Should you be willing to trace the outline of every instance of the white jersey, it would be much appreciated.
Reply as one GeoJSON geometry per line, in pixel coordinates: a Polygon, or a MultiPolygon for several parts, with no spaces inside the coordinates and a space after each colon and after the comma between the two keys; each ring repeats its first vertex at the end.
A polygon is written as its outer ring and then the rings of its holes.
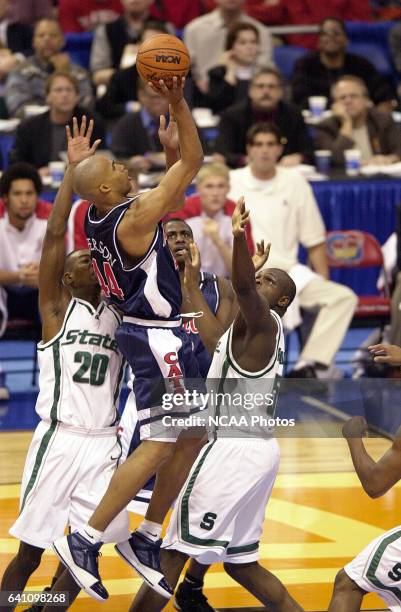
{"type": "Polygon", "coordinates": [[[36,411],[43,420],[61,423],[90,430],[105,428],[115,424],[118,419],[118,406],[119,394],[123,373],[124,360],[117,346],[114,333],[122,320],[115,310],[102,301],[96,309],[84,300],[72,298],[67,309],[61,330],[53,339],[46,343],[40,342],[38,346],[38,360],[40,369],[39,382],[40,389],[36,405],[36,411]]]}
{"type": "Polygon", "coordinates": [[[235,437],[235,429],[239,432],[240,437],[246,435],[259,437],[266,433],[271,431],[271,426],[264,426],[262,418],[251,423],[251,416],[258,416],[273,417],[277,399],[278,384],[283,372],[285,344],[282,322],[280,317],[275,311],[271,310],[271,314],[277,323],[275,346],[271,358],[264,368],[257,372],[250,372],[242,369],[235,360],[232,350],[232,337],[234,322],[219,340],[216,347],[208,374],[209,390],[211,385],[215,393],[215,400],[209,406],[209,416],[225,417],[224,426],[230,417],[235,417],[234,428],[217,426],[220,435],[235,437]]]}

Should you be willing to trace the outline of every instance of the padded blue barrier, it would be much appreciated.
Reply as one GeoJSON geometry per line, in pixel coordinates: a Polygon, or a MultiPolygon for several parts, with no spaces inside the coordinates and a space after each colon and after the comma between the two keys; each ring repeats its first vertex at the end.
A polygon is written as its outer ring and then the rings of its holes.
{"type": "Polygon", "coordinates": [[[65,36],[65,45],[64,50],[69,53],[73,62],[79,64],[85,68],[89,69],[90,54],[93,37],[93,32],[84,32],[82,33],[67,33],[65,36]]]}
{"type": "Polygon", "coordinates": [[[283,45],[274,47],[273,54],[274,63],[275,63],[278,69],[287,81],[291,80],[291,79],[296,61],[308,51],[305,48],[297,46],[287,45],[283,45]]]}

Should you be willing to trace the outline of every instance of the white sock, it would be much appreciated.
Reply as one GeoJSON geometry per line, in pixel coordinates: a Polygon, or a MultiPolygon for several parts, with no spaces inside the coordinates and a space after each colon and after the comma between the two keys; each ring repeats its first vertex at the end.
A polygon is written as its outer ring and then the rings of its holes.
{"type": "Polygon", "coordinates": [[[103,536],[104,532],[96,530],[88,524],[85,525],[77,531],[92,543],[96,544],[103,541],[103,536]]]}
{"type": "Polygon", "coordinates": [[[161,524],[144,519],[140,525],[137,529],[138,531],[154,542],[160,539],[162,530],[162,524],[161,524]]]}

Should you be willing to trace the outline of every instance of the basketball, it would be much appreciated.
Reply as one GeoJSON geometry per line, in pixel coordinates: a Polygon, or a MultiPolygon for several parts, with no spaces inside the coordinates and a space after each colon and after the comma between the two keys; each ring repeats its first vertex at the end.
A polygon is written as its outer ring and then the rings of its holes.
{"type": "Polygon", "coordinates": [[[159,80],[163,79],[167,86],[172,86],[172,77],[183,77],[187,75],[190,67],[190,58],[188,50],[184,43],[175,36],[166,34],[160,34],[152,37],[142,43],[138,51],[136,63],[138,72],[143,81],[147,82],[151,82],[157,85],[159,80]]]}

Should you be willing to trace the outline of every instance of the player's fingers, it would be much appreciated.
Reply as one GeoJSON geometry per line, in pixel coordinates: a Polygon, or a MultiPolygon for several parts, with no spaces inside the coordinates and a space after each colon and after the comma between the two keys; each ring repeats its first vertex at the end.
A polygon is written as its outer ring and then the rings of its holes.
{"type": "Polygon", "coordinates": [[[178,87],[178,80],[177,76],[173,76],[172,83],[172,89],[177,89],[178,87]]]}
{"type": "Polygon", "coordinates": [[[260,250],[262,254],[263,254],[265,250],[264,245],[264,240],[263,238],[259,244],[260,246],[260,250]]]}
{"type": "Polygon", "coordinates": [[[271,245],[270,241],[267,245],[265,251],[267,255],[270,251],[271,245]]]}
{"type": "Polygon", "coordinates": [[[184,75],[182,78],[181,76],[181,81],[180,85],[182,89],[184,89],[186,78],[184,75]]]}
{"type": "Polygon", "coordinates": [[[85,136],[87,121],[86,115],[83,115],[80,128],[79,135],[83,137],[85,136]]]}
{"type": "Polygon", "coordinates": [[[160,115],[159,120],[159,130],[165,130],[166,128],[166,119],[164,115],[160,115]]]}
{"type": "Polygon", "coordinates": [[[380,344],[372,345],[368,346],[368,350],[372,352],[372,353],[387,352],[389,347],[389,345],[378,343],[380,344]]]}
{"type": "Polygon", "coordinates": [[[175,122],[175,117],[173,108],[171,104],[169,104],[169,119],[170,123],[173,122],[175,122]]]}
{"type": "Polygon", "coordinates": [[[94,154],[96,150],[100,144],[101,143],[101,139],[99,139],[95,141],[90,149],[90,153],[93,154],[94,154]]]}
{"type": "Polygon", "coordinates": [[[92,135],[94,127],[94,123],[93,119],[90,119],[88,127],[86,134],[86,137],[89,141],[90,142],[92,135]]]}
{"type": "Polygon", "coordinates": [[[74,115],[73,120],[73,136],[74,138],[78,136],[79,135],[78,126],[78,122],[76,117],[74,115]]]}
{"type": "Polygon", "coordinates": [[[70,127],[68,125],[64,126],[66,127],[66,133],[67,143],[69,143],[72,138],[70,127]]]}
{"type": "Polygon", "coordinates": [[[390,363],[391,358],[387,355],[380,356],[376,355],[373,360],[378,363],[390,363]]]}

